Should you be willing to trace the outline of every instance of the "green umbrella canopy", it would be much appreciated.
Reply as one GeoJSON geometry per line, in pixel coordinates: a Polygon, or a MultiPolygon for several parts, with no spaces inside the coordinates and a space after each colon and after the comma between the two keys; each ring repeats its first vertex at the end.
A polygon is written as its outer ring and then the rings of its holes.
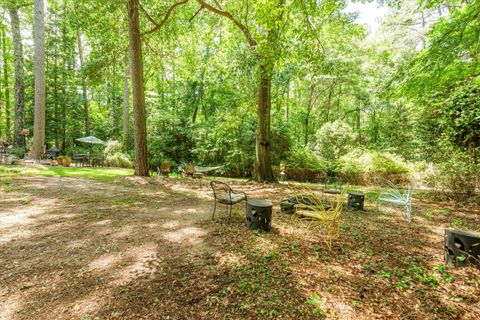
{"type": "Polygon", "coordinates": [[[87,143],[94,144],[105,144],[105,142],[93,136],[86,136],[88,137],[84,137],[76,139],[76,141],[87,143]]]}

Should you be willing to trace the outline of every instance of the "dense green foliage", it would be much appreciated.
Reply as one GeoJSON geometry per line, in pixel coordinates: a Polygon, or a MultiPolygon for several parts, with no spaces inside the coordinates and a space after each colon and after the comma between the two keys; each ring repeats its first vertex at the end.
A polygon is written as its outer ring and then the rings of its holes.
{"type": "MultiPolygon", "coordinates": [[[[149,164],[155,170],[163,160],[176,164],[191,162],[201,165],[224,165],[226,174],[233,176],[251,176],[255,160],[255,133],[258,122],[256,103],[260,64],[267,66],[272,79],[271,136],[272,159],[274,167],[284,160],[293,178],[312,178],[311,174],[360,173],[381,173],[404,174],[420,167],[412,164],[420,161],[434,164],[438,176],[455,178],[451,168],[471,168],[463,177],[473,183],[477,172],[480,135],[480,82],[479,77],[480,1],[389,1],[390,8],[376,33],[369,36],[366,26],[357,23],[354,15],[344,11],[348,4],[346,0],[308,1],[287,0],[280,7],[278,0],[206,1],[228,12],[250,30],[258,45],[254,51],[250,49],[244,35],[234,23],[200,7],[197,1],[189,1],[175,8],[164,25],[155,32],[147,33],[161,21],[174,1],[142,0],[141,23],[144,56],[149,164]]],[[[99,1],[49,0],[47,19],[47,141],[49,146],[55,145],[67,154],[81,150],[75,139],[85,135],[83,105],[80,87],[84,78],[88,89],[90,133],[104,140],[123,141],[122,114],[128,53],[126,6],[114,0],[99,1]],[[79,64],[78,33],[81,37],[85,56],[83,65],[79,64]]],[[[11,31],[8,18],[2,18],[0,28],[5,31],[1,90],[3,103],[0,112],[0,140],[11,141],[13,117],[13,67],[11,31]],[[11,100],[7,113],[5,99],[11,100]]],[[[33,126],[33,53],[29,36],[32,25],[32,6],[20,7],[21,26],[23,31],[26,91],[25,124],[31,133],[33,126]]],[[[133,134],[128,134],[126,148],[118,144],[108,152],[108,163],[128,167],[133,159],[133,134]]],[[[134,124],[130,115],[126,127],[131,131],[134,124]]],[[[13,3],[3,0],[2,6],[5,10],[13,3]]]]}

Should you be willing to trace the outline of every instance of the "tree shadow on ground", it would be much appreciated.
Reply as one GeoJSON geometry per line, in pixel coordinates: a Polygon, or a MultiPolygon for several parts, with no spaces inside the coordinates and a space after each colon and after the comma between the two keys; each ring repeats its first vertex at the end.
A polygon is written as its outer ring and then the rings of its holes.
{"type": "MultiPolygon", "coordinates": [[[[401,318],[405,319],[474,318],[480,311],[473,298],[478,288],[471,284],[457,294],[462,294],[463,302],[450,305],[445,299],[454,288],[440,280],[432,290],[428,278],[434,266],[441,263],[442,243],[440,234],[424,221],[414,224],[407,224],[399,212],[346,212],[341,237],[332,251],[327,250],[317,235],[312,235],[300,225],[292,232],[292,219],[274,210],[274,230],[270,233],[252,232],[244,228],[244,215],[241,207],[236,208],[231,224],[226,224],[226,215],[221,210],[216,222],[210,222],[213,201],[208,197],[209,189],[187,181],[150,183],[139,185],[125,183],[109,184],[78,179],[44,178],[27,178],[14,182],[26,187],[17,192],[5,193],[6,198],[28,196],[32,201],[23,205],[18,199],[9,202],[8,215],[14,215],[17,209],[25,210],[24,220],[0,228],[1,236],[12,234],[7,240],[0,242],[0,269],[5,271],[0,278],[4,285],[0,290],[0,316],[20,319],[111,318],[128,319],[169,317],[173,319],[275,318],[300,319],[317,318],[323,313],[336,318],[350,319],[401,318]],[[324,305],[305,304],[314,291],[325,301],[324,305]]],[[[252,197],[267,198],[275,202],[285,196],[287,190],[243,185],[252,197]]]]}

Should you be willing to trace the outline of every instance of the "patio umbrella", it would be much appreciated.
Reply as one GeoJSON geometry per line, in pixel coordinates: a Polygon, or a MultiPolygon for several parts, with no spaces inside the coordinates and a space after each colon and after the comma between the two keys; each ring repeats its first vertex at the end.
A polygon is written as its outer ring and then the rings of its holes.
{"type": "Polygon", "coordinates": [[[84,137],[76,139],[76,141],[82,142],[90,144],[89,149],[89,155],[91,152],[91,145],[94,144],[100,144],[104,145],[105,143],[105,142],[93,136],[86,136],[88,137],[84,137]]]}
{"type": "Polygon", "coordinates": [[[76,141],[92,144],[105,144],[105,142],[93,136],[86,136],[88,137],[84,137],[76,139],[76,141]]]}

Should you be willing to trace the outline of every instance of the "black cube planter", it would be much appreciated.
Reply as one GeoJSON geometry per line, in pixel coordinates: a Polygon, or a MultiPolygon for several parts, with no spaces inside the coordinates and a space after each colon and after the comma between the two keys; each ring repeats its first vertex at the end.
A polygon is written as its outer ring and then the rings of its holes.
{"type": "Polygon", "coordinates": [[[459,266],[462,266],[472,264],[480,265],[480,234],[478,233],[458,230],[447,228],[445,231],[445,262],[459,266]]]}
{"type": "Polygon", "coordinates": [[[272,203],[266,200],[252,199],[253,200],[248,200],[247,204],[246,223],[246,227],[252,230],[257,229],[261,229],[267,231],[271,230],[272,207],[273,207],[272,203]]]}
{"type": "Polygon", "coordinates": [[[364,204],[365,196],[363,193],[359,192],[349,192],[348,195],[348,202],[347,209],[365,210],[364,209],[364,204]]]}
{"type": "Polygon", "coordinates": [[[324,202],[320,203],[318,199],[310,195],[301,195],[297,196],[282,200],[280,205],[282,213],[290,214],[294,214],[297,209],[312,209],[312,207],[317,207],[323,206],[324,210],[329,210],[332,206],[329,204],[324,202]]]}

